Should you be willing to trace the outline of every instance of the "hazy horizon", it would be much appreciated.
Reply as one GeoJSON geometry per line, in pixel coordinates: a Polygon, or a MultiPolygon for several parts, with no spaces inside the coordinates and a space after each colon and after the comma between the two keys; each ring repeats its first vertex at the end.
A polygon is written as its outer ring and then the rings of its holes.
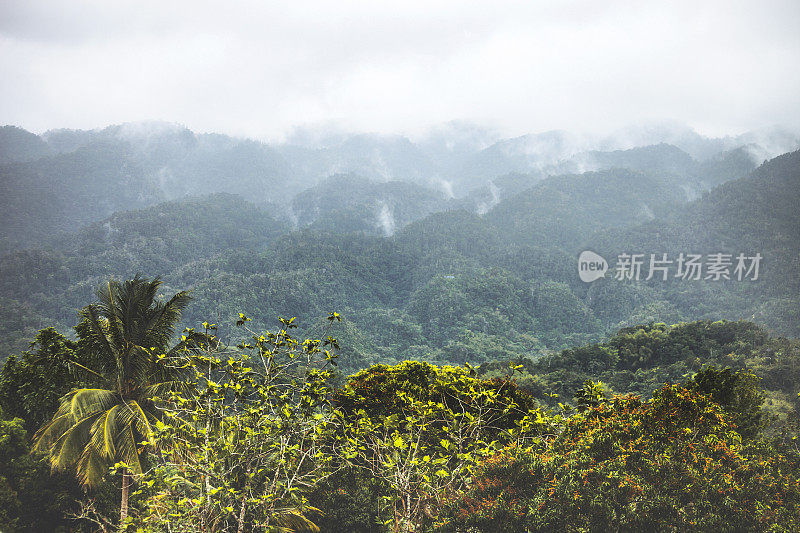
{"type": "Polygon", "coordinates": [[[496,130],[498,139],[557,129],[596,136],[640,124],[678,123],[709,137],[734,135],[775,125],[800,131],[800,75],[794,66],[800,63],[800,38],[795,30],[800,11],[798,2],[773,0],[769,2],[673,2],[664,7],[630,2],[503,2],[499,3],[415,2],[392,6],[354,2],[242,3],[73,2],[11,1],[0,4],[0,64],[6,77],[0,87],[0,121],[39,133],[55,128],[98,129],[111,124],[155,120],[181,124],[196,132],[213,132],[268,141],[284,140],[298,128],[327,129],[418,137],[431,128],[457,120],[496,130]]]}
{"type": "Polygon", "coordinates": [[[761,143],[763,148],[772,142],[774,149],[768,150],[769,157],[796,150],[800,139],[800,127],[795,128],[782,124],[772,124],[749,130],[722,132],[716,135],[706,134],[682,122],[666,120],[627,124],[614,130],[592,132],[559,128],[542,131],[527,131],[507,134],[491,125],[458,119],[433,125],[424,130],[411,133],[400,131],[383,131],[347,129],[342,124],[329,122],[291,126],[283,135],[272,137],[258,137],[221,131],[195,129],[184,123],[159,119],[144,119],[98,125],[97,127],[75,128],[61,126],[39,130],[32,129],[22,124],[0,123],[0,127],[17,127],[41,137],[60,131],[81,131],[98,133],[113,128],[121,128],[119,135],[136,137],[140,135],[145,137],[172,129],[186,129],[197,135],[224,135],[243,141],[255,141],[273,145],[330,146],[350,138],[365,136],[386,139],[398,138],[407,139],[414,143],[421,142],[462,140],[480,148],[488,148],[494,144],[526,138],[556,134],[573,141],[577,151],[604,150],[621,150],[664,143],[669,144],[679,144],[678,139],[687,140],[686,136],[696,135],[700,138],[712,141],[725,141],[734,146],[737,139],[745,139],[744,143],[761,143]],[[775,140],[786,141],[775,146],[775,140]]]}

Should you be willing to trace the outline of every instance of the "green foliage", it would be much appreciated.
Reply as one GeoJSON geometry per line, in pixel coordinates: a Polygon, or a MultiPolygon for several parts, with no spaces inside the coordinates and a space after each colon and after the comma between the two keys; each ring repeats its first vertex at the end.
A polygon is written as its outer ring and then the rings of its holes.
{"type": "Polygon", "coordinates": [[[552,339],[548,344],[557,343],[557,337],[567,337],[570,333],[587,334],[597,333],[600,329],[600,325],[595,319],[591,310],[574,295],[567,284],[555,282],[545,282],[532,287],[532,313],[536,318],[535,330],[544,332],[552,339]]]}
{"type": "MultiPolygon", "coordinates": [[[[800,345],[751,323],[685,319],[750,317],[784,333],[797,334],[797,256],[798,153],[784,155],[688,204],[678,185],[719,182],[748,173],[753,164],[742,149],[699,163],[676,148],[664,145],[610,153],[590,153],[557,166],[567,172],[584,163],[614,170],[544,178],[536,174],[499,177],[492,188],[455,201],[417,185],[338,176],[279,205],[257,205],[225,193],[152,205],[199,190],[279,195],[289,166],[268,146],[174,129],[154,134],[152,149],[118,127],[98,132],[59,132],[44,140],[4,127],[0,132],[0,190],[8,207],[1,216],[0,256],[0,358],[13,353],[0,374],[0,405],[6,416],[0,432],[0,506],[4,530],[41,531],[88,526],[90,518],[114,528],[105,516],[120,500],[107,468],[114,464],[127,502],[128,474],[137,474],[132,522],[143,529],[219,530],[315,529],[316,525],[346,531],[423,530],[444,519],[485,529],[634,529],[764,529],[796,526],[797,421],[800,345]],[[765,255],[758,283],[618,282],[608,278],[586,285],[575,277],[575,251],[589,247],[612,260],[616,252],[741,251],[765,255]],[[44,326],[66,326],[100,281],[138,268],[164,274],[165,284],[109,285],[100,302],[82,309],[75,342],[44,326]],[[28,453],[30,434],[49,420],[37,441],[58,467],[77,466],[94,486],[95,504],[81,507],[76,481],[61,472],[50,477],[40,455],[28,453]],[[190,325],[212,316],[203,333],[189,331],[175,348],[170,338],[185,304],[185,293],[163,302],[172,287],[192,287],[197,305],[181,317],[190,325]],[[279,332],[252,335],[274,316],[298,316],[306,329],[289,335],[297,321],[284,321],[279,332]],[[578,413],[559,403],[558,414],[535,408],[532,396],[550,405],[574,397],[578,413]],[[438,513],[467,489],[467,505],[446,516],[438,513]],[[307,230],[293,232],[276,218],[282,211],[307,230]],[[658,389],[652,400],[612,396],[614,390],[648,395],[658,389]],[[483,364],[478,374],[448,364],[483,364]],[[450,208],[479,205],[481,214],[450,208]],[[67,512],[83,515],[74,525],[64,517],[67,512]]],[[[325,151],[297,150],[311,161],[302,176],[311,176],[325,151]]],[[[501,157],[498,146],[482,155],[501,157]]]]}
{"type": "MultiPolygon", "coordinates": [[[[796,296],[800,291],[796,274],[798,249],[797,229],[800,225],[800,219],[794,206],[800,201],[799,171],[800,152],[792,152],[768,161],[743,178],[725,183],[686,206],[662,218],[625,230],[606,230],[595,235],[588,247],[607,258],[614,258],[620,253],[667,253],[671,259],[682,253],[700,253],[761,254],[763,258],[758,281],[745,283],[736,281],[713,282],[707,281],[688,282],[679,278],[663,281],[659,279],[634,285],[645,285],[661,294],[657,299],[669,302],[682,318],[718,317],[732,319],[752,318],[764,322],[784,335],[798,337],[796,296]]],[[[657,317],[658,322],[668,317],[657,317]]]]}
{"type": "Polygon", "coordinates": [[[104,478],[109,465],[122,461],[136,475],[142,471],[138,447],[140,441],[149,437],[153,421],[158,418],[152,402],[152,396],[183,386],[181,368],[172,364],[178,353],[188,349],[194,340],[186,338],[170,350],[169,344],[181,311],[189,302],[188,292],[180,292],[165,302],[156,301],[156,296],[161,282],[137,277],[122,283],[113,280],[97,292],[98,301],[81,309],[82,322],[75,328],[79,337],[78,350],[86,355],[89,365],[69,361],[83,374],[87,387],[75,389],[61,399],[60,405],[53,417],[36,435],[36,450],[49,453],[53,467],[61,470],[76,465],[79,478],[87,487],[96,485],[104,478]]]}
{"type": "MultiPolygon", "coordinates": [[[[668,326],[662,323],[652,323],[622,329],[604,342],[566,349],[528,363],[525,368],[529,381],[535,377],[541,384],[538,399],[547,402],[547,393],[552,392],[571,398],[587,379],[601,379],[617,391],[626,391],[647,395],[666,381],[678,382],[708,365],[741,369],[748,365],[765,378],[765,387],[772,388],[771,370],[778,361],[800,361],[800,353],[794,343],[785,339],[770,337],[765,329],[749,322],[698,321],[668,326]]],[[[500,370],[509,368],[501,364],[481,366],[481,373],[500,370]]]]}
{"type": "Polygon", "coordinates": [[[27,161],[34,160],[49,155],[51,149],[40,137],[21,128],[9,125],[0,127],[0,165],[9,162],[27,161]]]}
{"type": "Polygon", "coordinates": [[[744,370],[735,371],[730,368],[718,369],[710,365],[694,375],[687,384],[687,388],[709,396],[725,410],[737,432],[745,439],[755,437],[766,425],[766,416],[762,408],[766,395],[759,385],[759,378],[752,373],[744,370]]]}
{"type": "Polygon", "coordinates": [[[411,224],[398,233],[397,240],[408,248],[418,251],[422,255],[427,255],[439,253],[443,251],[455,251],[465,257],[485,260],[502,249],[502,232],[484,222],[478,215],[462,210],[456,210],[440,213],[436,213],[424,219],[411,224]]]}
{"type": "MultiPolygon", "coordinates": [[[[175,326],[190,298],[187,292],[179,292],[166,301],[158,301],[157,294],[162,281],[156,279],[152,281],[138,277],[124,282],[111,280],[97,291],[98,300],[80,310],[81,321],[76,328],[79,340],[76,351],[81,357],[67,361],[80,375],[84,385],[71,391],[60,399],[60,405],[50,421],[39,430],[34,439],[33,451],[46,453],[53,469],[59,471],[74,468],[78,478],[86,488],[95,488],[106,480],[109,467],[115,464],[121,468],[122,488],[119,523],[124,523],[127,516],[131,476],[143,473],[142,441],[150,441],[153,425],[161,416],[154,403],[154,396],[184,387],[185,367],[175,364],[179,355],[196,347],[206,337],[192,335],[183,337],[179,345],[169,348],[175,326]]],[[[112,523],[106,517],[100,523],[112,523]]],[[[97,513],[92,505],[91,514],[97,513]]]]}
{"type": "Polygon", "coordinates": [[[322,512],[314,521],[323,532],[345,531],[349,533],[372,533],[386,531],[385,520],[391,516],[392,509],[387,509],[385,503],[391,495],[390,491],[380,479],[363,470],[355,468],[342,468],[319,482],[309,494],[309,503],[322,512]]]}
{"type": "Polygon", "coordinates": [[[663,214],[683,201],[682,194],[660,180],[638,172],[618,168],[609,170],[573,175],[550,177],[528,189],[502,202],[487,214],[488,221],[515,243],[536,246],[558,247],[572,253],[579,252],[579,248],[598,228],[615,228],[632,226],[645,221],[653,216],[653,212],[663,214]]]}
{"type": "Polygon", "coordinates": [[[446,520],[442,521],[441,531],[605,531],[611,524],[620,531],[692,530],[699,531],[795,531],[800,507],[800,480],[797,468],[783,456],[769,450],[745,448],[721,407],[709,398],[677,385],[665,385],[648,402],[629,395],[601,403],[570,419],[561,435],[541,455],[512,449],[499,453],[485,462],[465,496],[452,507],[446,520]]]}
{"type": "Polygon", "coordinates": [[[330,177],[319,184],[296,195],[292,201],[292,209],[301,227],[309,225],[317,231],[330,232],[342,234],[351,233],[386,236],[414,221],[445,208],[446,202],[443,194],[419,185],[400,181],[377,182],[353,175],[338,174],[330,177]]]}
{"type": "Polygon", "coordinates": [[[5,361],[5,355],[17,354],[29,348],[31,339],[35,337],[40,329],[53,326],[55,321],[47,318],[34,308],[31,302],[5,298],[0,297],[0,321],[4,326],[6,333],[0,340],[0,361],[5,361]]]}
{"type": "MultiPolygon", "coordinates": [[[[330,472],[329,467],[333,459],[330,436],[333,426],[333,413],[329,405],[330,365],[335,364],[337,343],[334,339],[298,341],[288,331],[296,326],[295,319],[283,320],[279,331],[253,335],[251,341],[232,351],[214,340],[211,345],[219,348],[193,355],[191,363],[195,378],[186,389],[163,396],[164,421],[157,421],[151,439],[154,446],[165,451],[153,458],[154,468],[139,476],[141,508],[132,521],[139,531],[319,531],[312,519],[317,511],[307,503],[306,492],[330,472]]],[[[243,326],[248,319],[242,314],[238,323],[243,326]]],[[[331,314],[330,321],[338,320],[338,314],[331,314]]],[[[217,326],[205,324],[212,332],[217,326]]]]}
{"type": "Polygon", "coordinates": [[[233,249],[257,249],[269,244],[286,231],[286,227],[263,208],[231,194],[217,194],[207,196],[163,203],[141,210],[119,212],[102,221],[86,226],[74,235],[62,240],[57,247],[69,256],[82,255],[90,260],[80,267],[84,272],[102,277],[110,272],[118,273],[140,270],[150,272],[168,272],[188,263],[233,249]]]}
{"type": "Polygon", "coordinates": [[[29,162],[18,162],[0,166],[0,181],[5,205],[11,207],[0,212],[0,223],[14,248],[24,247],[34,242],[46,242],[54,232],[72,231],[76,228],[104,218],[119,210],[144,207],[163,198],[153,183],[147,179],[143,168],[134,162],[125,147],[104,143],[99,143],[68,154],[59,154],[29,162]],[[126,186],[119,186],[124,179],[126,186]]]}
{"type": "MultiPolygon", "coordinates": [[[[23,426],[23,420],[19,418],[0,421],[0,465],[11,465],[12,461],[23,455],[28,451],[26,433],[23,426]]],[[[7,466],[0,475],[0,522],[1,526],[12,531],[16,529],[22,507],[17,494],[13,489],[8,479],[9,472],[5,471],[7,466]]]]}
{"type": "MultiPolygon", "coordinates": [[[[204,322],[205,333],[186,332],[178,350],[168,350],[169,328],[151,328],[162,349],[140,351],[185,376],[180,387],[164,386],[152,391],[147,431],[131,418],[140,455],[128,524],[143,531],[208,531],[269,530],[428,531],[438,523],[443,530],[595,530],[614,523],[627,530],[668,529],[734,530],[739,522],[749,530],[763,530],[772,525],[792,529],[797,506],[799,461],[792,418],[765,435],[764,394],[746,364],[768,375],[762,383],[790,387],[779,375],[792,369],[800,354],[796,341],[773,337],[750,323],[704,321],[673,326],[653,324],[624,329],[604,343],[569,349],[535,361],[518,358],[513,365],[487,364],[480,370],[407,361],[393,366],[375,365],[350,377],[341,389],[331,389],[339,342],[323,333],[322,340],[299,341],[290,333],[297,320],[282,320],[280,331],[255,334],[249,317],[238,314],[237,325],[252,335],[235,349],[214,336],[220,327],[204,322]],[[644,387],[668,375],[678,380],[692,366],[699,370],[685,386],[666,385],[649,402],[633,397],[614,397],[606,384],[582,376],[611,376],[613,389],[626,385],[644,387]],[[563,378],[573,379],[577,411],[560,404],[558,413],[537,409],[532,395],[501,375],[516,372],[521,383],[550,403],[553,390],[566,394],[563,378]],[[718,370],[707,362],[730,362],[737,367],[718,370]]],[[[40,365],[53,365],[54,387],[84,387],[99,379],[89,368],[113,370],[117,360],[102,354],[103,338],[112,341],[115,324],[134,339],[138,331],[113,320],[95,320],[88,306],[75,344],[52,330],[41,331],[33,350],[9,361],[0,381],[5,404],[32,417],[52,404],[58,394],[8,403],[14,392],[30,390],[32,379],[48,380],[40,365]]],[[[23,531],[67,523],[66,512],[106,524],[112,498],[81,506],[77,485],[65,475],[50,483],[46,464],[28,454],[21,419],[8,424],[10,452],[1,459],[0,495],[9,510],[6,519],[23,531]],[[35,516],[25,511],[29,501],[50,510],[35,516]]],[[[425,338],[405,314],[377,314],[376,328],[394,327],[397,346],[425,338]]],[[[142,305],[116,306],[146,315],[153,286],[140,293],[131,285],[125,298],[105,298],[107,310],[111,301],[138,301],[142,305]]],[[[472,332],[444,348],[468,341],[492,353],[487,336],[472,332]]],[[[342,317],[334,312],[325,321],[329,332],[342,326],[342,317]]],[[[132,460],[121,456],[115,470],[137,472],[132,460]]],[[[345,335],[367,354],[371,348],[368,340],[345,335]]],[[[106,494],[114,485],[104,483],[96,494],[106,494]]]]}
{"type": "MultiPolygon", "coordinates": [[[[50,325],[65,327],[101,280],[140,269],[161,273],[168,286],[194,288],[195,305],[184,317],[188,326],[211,316],[226,328],[240,310],[248,312],[262,329],[270,316],[296,316],[308,327],[334,307],[357,329],[365,330],[364,343],[375,347],[374,353],[342,358],[348,373],[374,362],[393,362],[422,355],[435,362],[479,364],[496,357],[532,355],[498,339],[490,339],[493,354],[484,357],[478,347],[490,336],[529,336],[550,349],[561,349],[593,341],[627,326],[650,322],[669,323],[713,317],[756,320],[784,334],[797,334],[797,279],[785,273],[796,271],[796,241],[797,153],[777,158],[737,182],[729,182],[687,206],[659,212],[676,202],[671,172],[689,176],[680,156],[663,147],[609,157],[651,175],[619,170],[544,179],[516,196],[504,199],[484,216],[461,210],[434,213],[411,223],[389,238],[363,235],[375,231],[373,202],[382,199],[406,222],[432,209],[427,193],[410,184],[376,183],[342,177],[348,186],[338,190],[335,180],[318,190],[336,192],[341,202],[311,192],[299,194],[297,207],[305,225],[319,207],[322,227],[295,232],[275,218],[282,211],[223,194],[180,200],[108,216],[70,235],[39,240],[38,248],[0,256],[0,315],[9,330],[0,345],[0,358],[18,352],[38,329],[50,325]],[[693,282],[677,279],[625,283],[605,278],[586,285],[575,276],[575,252],[579,247],[596,250],[612,263],[617,252],[670,253],[693,251],[760,252],[764,258],[759,282],[693,282]],[[373,328],[370,311],[402,314],[405,328],[421,327],[423,338],[402,345],[392,328],[373,328]],[[354,228],[336,228],[342,209],[353,217],[354,228]],[[420,200],[401,205],[393,199],[407,194],[420,200]],[[660,217],[644,224],[647,207],[660,217]]],[[[645,375],[638,377],[643,395],[658,384],[645,375]]],[[[638,366],[629,370],[648,374],[651,368],[638,366]]],[[[683,372],[698,370],[690,365],[683,372]]]]}
{"type": "Polygon", "coordinates": [[[25,421],[25,426],[28,432],[34,432],[50,419],[58,407],[60,398],[80,383],[70,364],[79,360],[76,354],[77,344],[50,328],[38,332],[30,350],[23,352],[19,358],[13,356],[6,361],[0,374],[0,406],[7,417],[19,417],[25,421]]]}
{"type": "Polygon", "coordinates": [[[340,442],[342,459],[351,471],[363,471],[365,476],[381,482],[384,523],[395,531],[416,531],[434,518],[442,504],[465,487],[473,469],[481,459],[510,442],[525,444],[550,427],[541,413],[535,409],[531,398],[508,381],[485,381],[475,378],[473,369],[453,367],[438,368],[427,363],[405,362],[394,366],[376,365],[351,377],[346,387],[336,392],[335,401],[341,413],[343,424],[340,442]]]}
{"type": "Polygon", "coordinates": [[[590,409],[595,408],[604,403],[608,400],[604,386],[602,382],[595,382],[591,380],[586,380],[583,387],[577,390],[574,397],[579,412],[584,412],[590,409]]]}
{"type": "MultiPolygon", "coordinates": [[[[21,418],[0,420],[0,529],[5,532],[15,532],[36,533],[44,531],[64,532],[69,531],[90,531],[94,529],[89,521],[72,518],[81,515],[81,503],[85,495],[72,474],[51,474],[47,459],[38,454],[31,454],[28,433],[21,418]]],[[[94,496],[96,507],[105,510],[112,510],[118,503],[110,492],[113,486],[104,486],[94,496]]]]}
{"type": "MultiPolygon", "coordinates": [[[[81,358],[76,352],[77,344],[49,328],[39,332],[30,350],[7,360],[0,375],[0,405],[5,414],[0,442],[0,482],[5,514],[0,520],[0,530],[36,533],[42,531],[89,531],[93,529],[92,523],[84,519],[71,518],[82,515],[81,503],[85,496],[73,473],[52,473],[48,458],[43,454],[31,453],[29,436],[49,420],[58,408],[60,398],[82,383],[73,371],[73,362],[80,363],[81,358]]],[[[106,483],[98,487],[93,493],[94,509],[103,514],[113,513],[115,507],[119,507],[118,495],[112,484],[106,483]]]]}

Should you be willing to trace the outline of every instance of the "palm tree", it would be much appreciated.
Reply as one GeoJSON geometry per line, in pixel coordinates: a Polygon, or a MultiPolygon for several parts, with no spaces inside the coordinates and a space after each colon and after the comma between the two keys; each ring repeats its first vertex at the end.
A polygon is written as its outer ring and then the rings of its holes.
{"type": "Polygon", "coordinates": [[[142,474],[141,449],[139,444],[150,436],[152,424],[159,416],[153,398],[185,385],[183,365],[175,364],[181,353],[192,347],[195,337],[184,338],[177,346],[169,347],[182,311],[191,300],[187,291],[179,292],[165,302],[157,300],[157,291],[162,282],[157,278],[151,281],[138,276],[122,283],[112,280],[97,291],[98,301],[83,308],[80,312],[81,320],[76,329],[86,364],[72,363],[82,371],[91,387],[77,389],[64,396],[52,420],[39,430],[35,438],[35,449],[48,452],[53,469],[61,470],[74,466],[81,482],[88,487],[96,486],[114,463],[123,463],[120,523],[124,523],[128,513],[128,498],[133,475],[142,474]]]}

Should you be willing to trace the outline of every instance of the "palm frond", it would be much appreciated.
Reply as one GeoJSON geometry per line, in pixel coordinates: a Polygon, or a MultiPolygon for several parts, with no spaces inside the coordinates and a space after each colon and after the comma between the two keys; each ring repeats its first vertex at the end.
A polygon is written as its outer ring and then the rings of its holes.
{"type": "Polygon", "coordinates": [[[86,485],[96,484],[106,474],[112,462],[125,462],[133,474],[141,473],[139,441],[150,438],[153,431],[151,424],[157,417],[152,398],[170,391],[184,389],[188,385],[180,378],[187,373],[180,355],[199,349],[202,334],[191,335],[177,346],[168,350],[177,323],[191,298],[188,292],[179,292],[165,302],[156,301],[161,279],[149,280],[138,275],[132,279],[122,282],[111,280],[96,291],[97,301],[80,310],[81,322],[76,326],[81,352],[88,360],[73,361],[73,367],[81,370],[91,382],[101,382],[109,388],[88,388],[78,389],[63,397],[55,416],[35,434],[34,449],[49,452],[52,467],[62,469],[77,463],[79,479],[86,485]]]}
{"type": "Polygon", "coordinates": [[[108,320],[104,318],[102,309],[96,305],[89,305],[80,310],[80,315],[84,320],[86,327],[79,330],[82,343],[86,345],[96,361],[102,366],[105,373],[114,375],[121,366],[123,342],[118,338],[113,338],[108,324],[108,320]]]}
{"type": "Polygon", "coordinates": [[[114,441],[119,431],[119,426],[117,422],[117,415],[121,406],[118,404],[101,414],[91,428],[91,440],[89,445],[101,455],[105,459],[111,460],[116,454],[116,447],[114,441]]]}
{"type": "Polygon", "coordinates": [[[93,487],[100,483],[104,477],[108,472],[109,462],[99,451],[92,446],[87,445],[84,448],[78,461],[76,470],[80,481],[84,486],[93,487]]]}
{"type": "Polygon", "coordinates": [[[79,421],[89,415],[101,412],[113,407],[117,398],[114,392],[101,389],[77,389],[62,397],[59,408],[51,420],[40,429],[34,437],[34,443],[33,450],[38,451],[48,451],[55,442],[79,421]]]}
{"type": "Polygon", "coordinates": [[[132,384],[134,387],[139,384],[148,382],[155,366],[155,354],[150,350],[142,346],[136,345],[130,345],[126,357],[126,363],[125,368],[126,370],[125,381],[132,384]]]}
{"type": "Polygon", "coordinates": [[[74,419],[70,412],[54,416],[52,420],[39,429],[34,436],[32,448],[32,452],[49,452],[52,443],[74,424],[74,419]]]}
{"type": "MultiPolygon", "coordinates": [[[[191,331],[185,334],[179,343],[178,343],[165,353],[165,363],[173,367],[179,367],[193,359],[193,356],[201,354],[207,351],[217,351],[224,348],[222,342],[217,338],[202,332],[191,331]]],[[[169,379],[171,375],[169,373],[164,376],[166,378],[157,381],[165,381],[169,379]]],[[[177,375],[181,375],[184,373],[182,369],[177,375]]]]}
{"type": "Polygon", "coordinates": [[[149,398],[153,398],[157,397],[162,398],[172,392],[188,393],[191,389],[191,383],[185,380],[172,380],[155,383],[142,387],[142,395],[149,398]]]}
{"type": "Polygon", "coordinates": [[[132,474],[137,475],[141,474],[142,470],[135,435],[131,424],[126,424],[118,435],[117,454],[118,459],[126,464],[132,474]]]}
{"type": "Polygon", "coordinates": [[[134,428],[139,435],[144,438],[149,438],[153,432],[153,428],[150,424],[150,420],[154,416],[148,414],[142,407],[140,403],[136,401],[127,401],[122,407],[119,415],[121,422],[134,428]]]}
{"type": "Polygon", "coordinates": [[[104,389],[90,388],[77,389],[65,397],[65,403],[68,403],[69,409],[75,419],[81,418],[88,414],[109,409],[119,402],[119,395],[114,391],[104,389]]]}
{"type": "Polygon", "coordinates": [[[123,311],[120,304],[120,282],[111,279],[106,285],[97,291],[98,302],[86,307],[92,307],[97,311],[98,315],[106,319],[106,326],[104,330],[113,340],[113,344],[120,346],[124,343],[125,339],[124,325],[120,319],[123,315],[123,311]]]}
{"type": "Polygon", "coordinates": [[[169,342],[174,334],[174,330],[175,324],[179,322],[183,311],[190,302],[192,298],[188,291],[182,291],[172,296],[169,301],[163,304],[157,304],[148,314],[147,319],[144,323],[142,329],[142,337],[152,343],[152,347],[161,348],[165,347],[169,342]]]}
{"type": "Polygon", "coordinates": [[[99,411],[88,415],[78,420],[61,434],[57,438],[50,448],[50,458],[51,466],[56,470],[63,470],[74,464],[78,461],[91,437],[91,427],[102,414],[99,411]]]}

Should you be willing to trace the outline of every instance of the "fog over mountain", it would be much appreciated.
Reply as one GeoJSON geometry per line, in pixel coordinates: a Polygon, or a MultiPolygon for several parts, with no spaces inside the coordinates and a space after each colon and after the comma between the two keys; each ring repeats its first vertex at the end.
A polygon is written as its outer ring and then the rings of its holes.
{"type": "Polygon", "coordinates": [[[789,294],[800,231],[793,203],[798,191],[798,150],[762,163],[753,155],[771,148],[753,142],[755,135],[714,139],[690,136],[711,155],[699,161],[677,146],[664,143],[607,151],[589,148],[626,146],[603,137],[604,144],[569,144],[576,138],[559,131],[497,141],[482,149],[473,127],[450,142],[440,131],[431,146],[400,137],[341,134],[335,139],[269,144],[215,134],[195,134],[182,126],[139,122],[90,131],[57,130],[38,136],[15,127],[0,128],[2,207],[1,303],[8,313],[30,317],[14,329],[6,346],[19,346],[32,324],[68,324],[75,308],[104,277],[143,270],[163,275],[170,285],[193,287],[199,300],[187,321],[230,315],[238,305],[262,324],[277,313],[313,319],[330,307],[341,309],[348,322],[350,369],[371,358],[428,350],[426,357],[450,361],[486,358],[477,344],[458,356],[450,344],[475,333],[502,343],[504,355],[520,353],[514,335],[532,335],[543,348],[597,338],[638,320],[675,321],[710,317],[755,318],[782,332],[795,334],[796,297],[789,294]],[[625,252],[760,252],[766,259],[761,282],[750,284],[622,283],[604,280],[588,286],[576,279],[575,258],[582,249],[598,250],[608,259],[625,252]],[[389,350],[389,332],[372,329],[369,316],[376,312],[389,321],[422,328],[420,336],[405,338],[399,351],[389,350]],[[459,158],[462,168],[483,168],[483,173],[459,174],[452,163],[459,158]],[[488,325],[517,333],[495,338],[488,325]]]}
{"type": "MultiPolygon", "coordinates": [[[[268,300],[258,305],[260,320],[277,312],[311,317],[329,305],[348,310],[347,318],[362,328],[368,308],[397,308],[422,325],[432,311],[422,304],[444,279],[456,279],[467,295],[476,276],[511,276],[510,286],[496,289],[503,298],[522,298],[508,317],[519,331],[534,331],[545,346],[560,346],[573,334],[587,340],[644,315],[657,320],[750,314],[783,331],[795,331],[790,318],[797,301],[780,296],[800,233],[789,208],[780,213],[770,209],[796,194],[796,156],[800,138],[780,127],[710,139],[676,123],[627,129],[600,136],[553,131],[506,139],[487,129],[465,122],[445,124],[414,140],[399,135],[353,134],[328,128],[304,130],[286,142],[269,143],[219,134],[198,134],[178,124],[139,121],[92,130],[57,129],[36,135],[14,125],[0,128],[0,168],[2,265],[11,280],[2,294],[8,309],[27,309],[29,315],[66,321],[80,297],[105,275],[147,269],[198,289],[202,303],[193,318],[214,310],[216,297],[228,314],[241,283],[263,269],[269,276],[248,281],[268,300]],[[590,291],[575,279],[573,256],[585,247],[622,253],[627,243],[645,242],[654,251],[661,243],[673,253],[715,227],[701,247],[710,249],[734,221],[691,220],[699,206],[734,204],[745,199],[736,212],[746,213],[747,198],[760,198],[741,230],[752,247],[768,242],[763,223],[773,211],[781,239],[768,246],[775,264],[765,271],[770,288],[745,298],[731,287],[719,290],[706,283],[699,302],[687,302],[681,286],[627,288],[598,282],[590,291]],[[299,273],[318,292],[311,300],[274,293],[299,273]],[[782,178],[769,180],[770,173],[753,174],[764,156],[786,148],[792,157],[772,159],[782,178]],[[560,319],[518,293],[526,283],[539,301],[558,300],[560,319]],[[301,254],[312,249],[323,255],[312,262],[301,254]],[[341,278],[331,287],[320,286],[332,274],[341,278]],[[279,253],[279,266],[259,254],[279,253]],[[33,303],[52,290],[48,303],[33,303]],[[638,236],[653,227],[651,240],[638,236]],[[26,269],[39,273],[29,280],[26,269]]],[[[452,316],[444,329],[424,327],[434,347],[460,334],[452,316]]],[[[731,244],[730,236],[715,244],[731,244]]]]}
{"type": "Polygon", "coordinates": [[[493,533],[500,531],[800,531],[800,61],[799,0],[493,0],[409,0],[397,3],[356,0],[1,0],[0,16],[0,532],[198,532],[493,533]]]}
{"type": "Polygon", "coordinates": [[[351,221],[342,225],[388,235],[412,221],[433,212],[461,207],[483,215],[500,201],[550,176],[623,168],[641,171],[665,186],[679,191],[687,202],[717,184],[745,175],[768,157],[800,147],[800,136],[779,127],[712,139],[675,124],[627,130],[598,137],[553,131],[499,140],[491,131],[468,123],[448,123],[416,141],[402,136],[305,130],[287,142],[269,143],[217,134],[196,134],[182,125],[160,122],[135,122],[91,130],[55,129],[38,136],[15,126],[0,128],[0,172],[3,192],[3,248],[8,249],[26,245],[58,232],[74,232],[82,225],[100,220],[117,211],[149,206],[157,202],[213,193],[233,193],[266,206],[293,226],[328,225],[337,217],[351,221]]]}
{"type": "MultiPolygon", "coordinates": [[[[40,133],[55,128],[90,129],[149,118],[181,123],[198,132],[215,132],[264,140],[290,139],[293,128],[331,123],[349,131],[407,135],[417,139],[438,124],[463,119],[490,126],[506,138],[556,129],[601,134],[645,121],[679,120],[706,136],[736,135],[774,124],[800,128],[800,80],[792,66],[800,62],[800,44],[796,30],[800,7],[794,0],[688,2],[681,0],[664,4],[578,1],[552,2],[505,0],[495,2],[413,1],[391,6],[351,1],[277,3],[245,0],[237,3],[124,1],[11,0],[0,3],[0,67],[5,75],[0,90],[0,121],[40,133]]],[[[686,150],[679,141],[654,135],[686,150]]]]}

